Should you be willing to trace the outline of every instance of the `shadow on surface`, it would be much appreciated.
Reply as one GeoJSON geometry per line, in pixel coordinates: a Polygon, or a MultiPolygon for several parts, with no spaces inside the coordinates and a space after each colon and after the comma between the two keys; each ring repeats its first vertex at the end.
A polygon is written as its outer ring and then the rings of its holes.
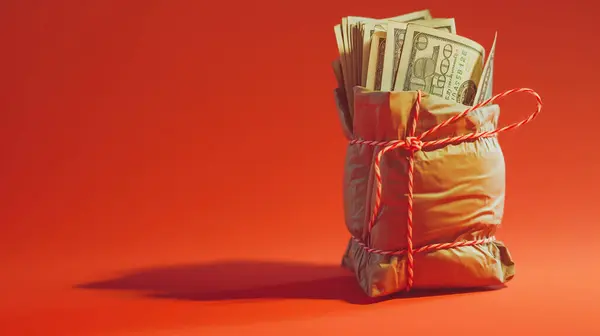
{"type": "Polygon", "coordinates": [[[209,301],[262,299],[302,299],[339,300],[355,304],[370,304],[390,299],[409,298],[466,293],[475,291],[474,289],[464,290],[414,290],[407,294],[398,294],[391,297],[373,299],[368,297],[360,288],[353,274],[336,265],[318,265],[305,263],[253,261],[226,261],[218,263],[159,267],[133,271],[112,279],[76,285],[75,288],[135,291],[142,292],[149,297],[184,300],[209,301]]]}

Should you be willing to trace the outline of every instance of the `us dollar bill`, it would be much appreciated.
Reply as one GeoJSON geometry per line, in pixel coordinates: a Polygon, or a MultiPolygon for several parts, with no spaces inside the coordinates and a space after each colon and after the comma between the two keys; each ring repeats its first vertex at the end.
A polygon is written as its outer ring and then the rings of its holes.
{"type": "Polygon", "coordinates": [[[410,22],[411,23],[433,28],[440,30],[445,31],[449,33],[456,34],[456,24],[454,18],[435,18],[431,19],[423,20],[418,20],[410,22]]]}
{"type": "Polygon", "coordinates": [[[343,36],[343,44],[346,57],[347,70],[345,74],[345,78],[348,82],[349,86],[352,87],[354,80],[352,72],[352,69],[354,69],[354,65],[352,61],[351,46],[350,41],[351,43],[349,21],[352,19],[348,17],[342,17],[341,27],[343,36]]]}
{"type": "Polygon", "coordinates": [[[427,27],[412,24],[408,26],[398,68],[394,91],[412,91],[419,90],[452,101],[468,105],[473,104],[483,69],[483,62],[485,51],[483,47],[477,43],[464,37],[427,27]]]}
{"type": "MultiPolygon", "coordinates": [[[[347,77],[352,87],[356,85],[362,85],[361,81],[362,67],[362,37],[360,34],[361,23],[366,22],[370,22],[376,20],[368,17],[350,16],[345,18],[347,35],[347,50],[349,67],[347,77]]],[[[342,18],[342,23],[345,21],[342,18]]]]}
{"type": "Polygon", "coordinates": [[[334,26],[334,30],[340,56],[340,62],[343,76],[344,84],[343,86],[345,90],[348,105],[351,113],[353,112],[353,87],[356,85],[361,83],[357,75],[357,62],[356,57],[357,49],[353,48],[351,32],[353,26],[364,21],[376,20],[371,18],[353,16],[342,18],[341,23],[334,26]]]}
{"type": "Polygon", "coordinates": [[[372,38],[378,27],[380,31],[382,28],[381,22],[372,21],[363,23],[362,28],[363,39],[362,40],[362,48],[363,52],[362,59],[362,67],[361,71],[362,75],[361,80],[361,85],[364,86],[366,85],[367,76],[368,72],[369,58],[371,47],[372,38]]]}
{"type": "Polygon", "coordinates": [[[387,22],[383,20],[372,20],[361,23],[361,28],[362,37],[361,42],[362,47],[361,64],[361,80],[360,85],[365,86],[367,78],[369,62],[369,58],[371,51],[371,44],[373,36],[376,31],[380,31],[385,29],[387,22]]]}
{"type": "Polygon", "coordinates": [[[492,87],[493,85],[493,75],[494,61],[495,51],[497,36],[497,31],[494,37],[493,43],[489,52],[488,57],[484,66],[483,73],[479,82],[478,87],[477,93],[475,97],[474,105],[481,103],[486,100],[492,97],[493,93],[492,87]]]}
{"type": "Polygon", "coordinates": [[[367,77],[370,51],[371,47],[372,37],[376,30],[390,22],[408,22],[428,20],[432,19],[430,11],[431,10],[426,9],[418,11],[410,13],[382,19],[373,19],[363,20],[361,23],[361,39],[360,44],[362,45],[361,66],[361,81],[360,85],[365,86],[367,77]]]}
{"type": "Polygon", "coordinates": [[[403,45],[407,28],[409,24],[407,23],[395,22],[391,22],[387,25],[386,34],[386,47],[384,59],[381,91],[389,91],[393,88],[394,75],[397,71],[398,67],[398,63],[403,45]]]}
{"type": "Polygon", "coordinates": [[[352,87],[350,82],[347,77],[348,72],[349,68],[348,59],[348,55],[346,51],[344,40],[344,34],[343,30],[342,25],[338,24],[339,25],[334,26],[334,31],[336,39],[338,49],[340,57],[340,65],[342,73],[342,77],[344,81],[343,86],[345,90],[347,103],[349,107],[351,114],[353,111],[353,98],[350,94],[352,87]]]}
{"type": "Polygon", "coordinates": [[[382,31],[376,31],[372,39],[371,50],[369,57],[368,75],[365,88],[372,90],[381,90],[381,82],[383,70],[383,65],[385,53],[386,41],[386,32],[382,31]]]}
{"type": "Polygon", "coordinates": [[[437,29],[446,31],[450,33],[455,33],[456,31],[455,21],[452,17],[447,19],[439,19],[417,20],[410,23],[390,22],[387,24],[386,49],[385,53],[383,73],[381,91],[390,91],[394,86],[395,79],[396,79],[399,62],[405,38],[406,31],[409,24],[416,24],[437,29]]]}

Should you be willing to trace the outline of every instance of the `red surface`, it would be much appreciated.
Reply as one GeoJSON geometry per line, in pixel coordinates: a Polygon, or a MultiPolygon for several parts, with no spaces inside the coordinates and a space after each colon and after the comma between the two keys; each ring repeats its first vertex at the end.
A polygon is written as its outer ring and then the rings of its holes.
{"type": "MultiPolygon", "coordinates": [[[[327,335],[465,334],[599,335],[600,284],[597,213],[598,131],[587,130],[600,120],[595,98],[599,89],[596,38],[596,10],[575,4],[534,1],[461,2],[433,1],[421,6],[392,3],[302,1],[295,3],[274,0],[241,3],[192,1],[4,1],[0,6],[2,46],[0,205],[0,335],[327,335]],[[329,63],[337,54],[332,26],[344,15],[390,16],[428,7],[436,17],[456,17],[458,32],[490,46],[495,30],[499,31],[495,76],[495,91],[524,86],[536,89],[544,100],[544,111],[534,123],[501,136],[507,163],[506,217],[499,238],[508,245],[517,264],[517,275],[506,289],[490,292],[395,299],[369,305],[352,277],[337,267],[347,240],[341,209],[341,176],[345,145],[331,95],[335,82],[329,63]]],[[[524,94],[501,102],[503,123],[518,120],[534,109],[534,100],[524,94]]]]}

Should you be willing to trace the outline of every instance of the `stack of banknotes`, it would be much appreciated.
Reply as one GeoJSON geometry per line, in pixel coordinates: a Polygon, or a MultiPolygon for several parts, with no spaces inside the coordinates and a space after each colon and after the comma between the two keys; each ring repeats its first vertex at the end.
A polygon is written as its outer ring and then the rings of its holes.
{"type": "Polygon", "coordinates": [[[353,112],[353,87],[360,86],[376,91],[414,91],[418,90],[469,106],[482,102],[492,96],[493,61],[496,42],[496,35],[486,60],[484,47],[472,40],[457,34],[455,18],[433,18],[429,10],[419,11],[385,19],[378,19],[362,17],[344,17],[341,23],[334,27],[335,35],[340,56],[332,63],[339,88],[344,92],[349,108],[353,112]]]}

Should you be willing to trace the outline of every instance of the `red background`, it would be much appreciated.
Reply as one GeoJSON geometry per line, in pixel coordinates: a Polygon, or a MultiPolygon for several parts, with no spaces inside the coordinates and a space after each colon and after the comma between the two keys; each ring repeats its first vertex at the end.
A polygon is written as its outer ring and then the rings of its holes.
{"type": "MultiPolygon", "coordinates": [[[[598,223],[597,132],[589,131],[600,119],[594,98],[598,91],[597,11],[576,1],[560,2],[532,1],[435,1],[418,3],[343,1],[260,1],[234,3],[227,1],[24,1],[3,1],[0,8],[2,52],[0,163],[0,335],[189,335],[388,334],[479,333],[505,335],[510,333],[591,335],[600,332],[597,320],[600,298],[597,243],[600,232],[598,223]],[[388,17],[428,7],[435,17],[456,17],[458,33],[490,47],[495,30],[498,34],[494,93],[515,87],[532,87],[545,100],[542,115],[531,124],[501,136],[507,163],[507,196],[505,221],[499,237],[508,245],[517,264],[517,275],[507,288],[492,292],[400,299],[367,305],[354,279],[338,267],[348,236],[342,221],[341,178],[345,145],[331,94],[336,83],[329,64],[337,53],[332,27],[345,15],[388,17]]],[[[524,94],[501,101],[503,123],[519,120],[535,108],[534,99],[524,94]]]]}

